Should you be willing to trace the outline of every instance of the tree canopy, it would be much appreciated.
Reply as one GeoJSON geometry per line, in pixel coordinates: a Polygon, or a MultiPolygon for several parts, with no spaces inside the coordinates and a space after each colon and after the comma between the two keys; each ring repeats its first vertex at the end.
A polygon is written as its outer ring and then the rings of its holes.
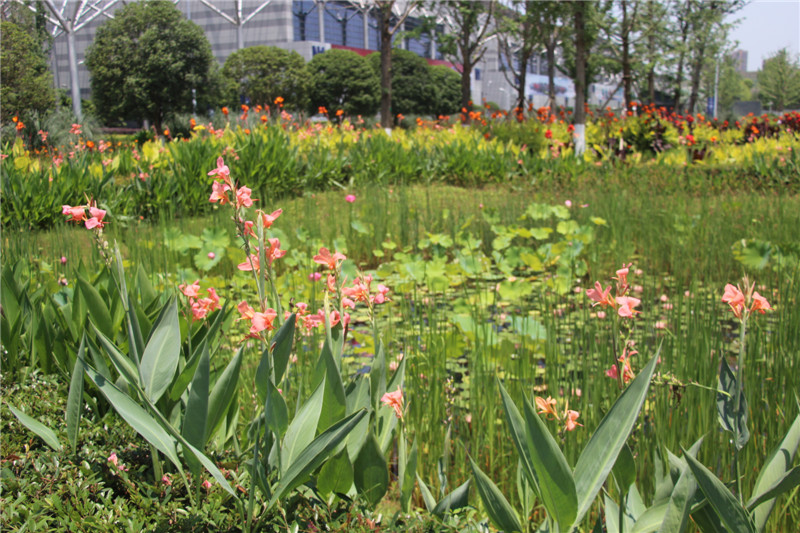
{"type": "Polygon", "coordinates": [[[2,93],[3,117],[4,121],[15,115],[26,116],[33,112],[44,113],[53,107],[55,100],[52,77],[40,44],[27,32],[12,22],[3,21],[0,25],[0,86],[2,93]]]}
{"type": "Polygon", "coordinates": [[[243,96],[255,104],[271,104],[279,96],[284,98],[287,106],[305,110],[307,103],[308,76],[304,59],[298,53],[271,46],[254,46],[235,51],[227,59],[222,70],[222,74],[234,88],[237,96],[243,96]]]}
{"type": "MultiPolygon", "coordinates": [[[[391,110],[392,114],[425,114],[429,113],[435,94],[429,67],[425,59],[410,51],[399,49],[393,49],[391,61],[391,81],[392,89],[391,110]]],[[[380,76],[381,56],[377,52],[368,56],[368,60],[377,75],[380,76]]]]}
{"type": "Polygon", "coordinates": [[[149,119],[158,127],[169,114],[192,111],[193,89],[199,102],[210,91],[214,90],[212,67],[214,60],[209,42],[199,26],[185,19],[180,11],[168,0],[130,3],[98,28],[95,40],[86,51],[86,64],[91,76],[92,95],[99,117],[108,123],[119,123],[126,120],[149,119]]]}
{"type": "Polygon", "coordinates": [[[758,74],[757,80],[758,84],[758,96],[762,103],[769,106],[774,110],[779,111],[789,108],[800,107],[800,66],[797,59],[792,60],[786,48],[780,50],[764,61],[762,70],[758,74]]]}
{"type": "Polygon", "coordinates": [[[380,80],[365,58],[352,51],[334,49],[314,56],[307,66],[311,80],[309,93],[310,99],[310,110],[315,113],[319,107],[324,107],[332,113],[340,109],[349,115],[374,115],[377,111],[380,100],[380,80]]]}

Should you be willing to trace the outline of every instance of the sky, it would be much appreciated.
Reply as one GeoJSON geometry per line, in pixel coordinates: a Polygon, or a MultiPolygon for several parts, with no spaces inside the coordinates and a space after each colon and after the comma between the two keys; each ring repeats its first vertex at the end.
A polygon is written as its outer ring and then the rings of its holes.
{"type": "Polygon", "coordinates": [[[739,41],[738,48],[748,51],[748,72],[761,69],[762,61],[780,49],[786,47],[794,58],[800,51],[800,0],[751,0],[746,6],[728,18],[728,23],[739,18],[740,24],[731,31],[730,39],[739,41]]]}

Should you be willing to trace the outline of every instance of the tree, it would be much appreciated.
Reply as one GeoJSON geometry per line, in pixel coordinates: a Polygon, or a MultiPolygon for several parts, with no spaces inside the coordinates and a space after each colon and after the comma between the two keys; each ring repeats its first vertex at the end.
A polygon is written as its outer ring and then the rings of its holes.
{"type": "Polygon", "coordinates": [[[430,108],[430,113],[436,117],[443,115],[449,115],[458,113],[461,107],[461,79],[459,74],[451,68],[444,65],[430,66],[431,83],[434,89],[434,96],[430,108]]]}
{"type": "Polygon", "coordinates": [[[380,114],[382,127],[390,128],[392,124],[392,76],[391,72],[392,54],[392,42],[395,35],[403,26],[406,19],[417,4],[417,1],[403,0],[374,0],[377,7],[377,18],[380,41],[380,71],[379,75],[380,85],[380,114]],[[395,16],[395,8],[400,12],[395,16]],[[402,10],[398,8],[403,4],[402,10]]]}
{"type": "Polygon", "coordinates": [[[0,24],[0,87],[2,95],[3,117],[4,122],[14,115],[26,117],[34,112],[43,113],[51,109],[55,102],[52,75],[48,69],[47,61],[42,51],[41,45],[28,33],[14,23],[5,21],[0,24]]]}
{"type": "Polygon", "coordinates": [[[221,73],[235,88],[237,96],[244,96],[254,104],[270,104],[279,96],[283,97],[288,105],[300,109],[306,109],[308,77],[304,59],[298,53],[271,46],[255,46],[234,51],[227,59],[221,73]]]}
{"type": "MultiPolygon", "coordinates": [[[[431,105],[435,96],[435,92],[430,70],[427,61],[413,52],[393,48],[391,56],[391,75],[392,97],[391,109],[394,114],[415,114],[419,115],[430,113],[431,105]]],[[[372,54],[367,58],[377,75],[381,67],[381,59],[380,54],[372,54]]]]}
{"type": "Polygon", "coordinates": [[[98,28],[95,39],[87,50],[85,61],[91,77],[92,96],[99,116],[108,123],[145,119],[151,120],[160,131],[163,121],[170,113],[192,112],[193,89],[199,101],[212,89],[211,68],[214,60],[209,42],[200,27],[184,18],[181,12],[168,0],[130,3],[98,28]]]}
{"type": "Polygon", "coordinates": [[[321,105],[331,112],[340,109],[350,115],[374,115],[379,107],[381,86],[379,79],[365,58],[352,51],[334,49],[314,56],[307,66],[310,78],[309,96],[310,100],[310,111],[315,112],[321,105]]]}
{"type": "Polygon", "coordinates": [[[493,15],[496,3],[494,0],[483,1],[450,0],[439,3],[440,14],[446,26],[446,33],[437,35],[442,53],[461,65],[461,102],[462,108],[469,108],[469,103],[471,99],[471,78],[474,67],[482,58],[487,49],[486,44],[491,35],[490,30],[493,26],[493,15]]]}
{"type": "Polygon", "coordinates": [[[800,107],[800,66],[797,59],[792,60],[786,48],[783,48],[764,61],[762,69],[758,72],[757,79],[758,97],[761,102],[777,112],[789,108],[800,107]]]}
{"type": "Polygon", "coordinates": [[[504,57],[506,66],[504,72],[506,79],[517,92],[516,108],[524,110],[526,77],[530,60],[543,49],[545,53],[548,72],[548,87],[549,105],[554,108],[555,102],[555,52],[561,38],[563,17],[565,4],[560,2],[544,2],[532,0],[517,0],[511,3],[510,9],[497,10],[498,43],[501,53],[504,57]]]}

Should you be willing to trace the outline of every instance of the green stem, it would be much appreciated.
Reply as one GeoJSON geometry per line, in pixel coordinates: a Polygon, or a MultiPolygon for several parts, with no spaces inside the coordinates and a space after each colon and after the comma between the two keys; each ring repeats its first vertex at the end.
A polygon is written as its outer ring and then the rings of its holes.
{"type": "Polygon", "coordinates": [[[738,357],[737,368],[736,399],[735,421],[734,426],[735,430],[734,453],[734,466],[736,481],[737,498],[743,505],[743,499],[741,487],[741,481],[739,455],[739,438],[741,434],[739,424],[743,393],[743,368],[746,355],[746,346],[745,342],[747,322],[747,311],[745,310],[741,320],[740,337],[740,348],[738,357]]]}

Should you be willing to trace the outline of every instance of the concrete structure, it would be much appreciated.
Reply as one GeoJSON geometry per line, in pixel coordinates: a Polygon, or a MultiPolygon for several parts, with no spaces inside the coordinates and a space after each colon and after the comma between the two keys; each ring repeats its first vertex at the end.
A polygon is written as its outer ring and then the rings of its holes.
{"type": "Polygon", "coordinates": [[[734,60],[734,68],[737,73],[743,74],[747,72],[748,52],[745,50],[738,49],[730,53],[730,57],[734,60]]]}

